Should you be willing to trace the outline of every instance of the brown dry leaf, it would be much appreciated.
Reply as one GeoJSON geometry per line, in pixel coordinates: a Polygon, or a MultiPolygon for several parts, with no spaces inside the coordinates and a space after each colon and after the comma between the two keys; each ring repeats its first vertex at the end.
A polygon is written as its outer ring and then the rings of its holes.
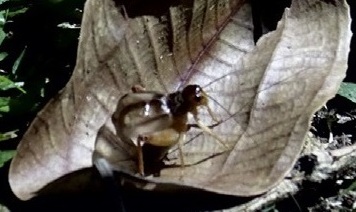
{"type": "MultiPolygon", "coordinates": [[[[315,0],[294,0],[291,9],[286,10],[277,30],[262,37],[257,44],[253,44],[251,19],[249,6],[245,5],[240,9],[239,1],[210,1],[196,0],[190,4],[178,5],[164,9],[153,16],[141,14],[126,19],[124,9],[110,0],[97,1],[88,0],[85,7],[76,69],[67,87],[40,112],[25,135],[18,148],[18,153],[11,163],[9,181],[14,192],[20,199],[29,199],[38,190],[50,182],[66,174],[91,165],[95,139],[98,134],[97,151],[98,155],[104,156],[114,167],[129,171],[135,168],[130,149],[123,148],[120,141],[116,139],[110,118],[114,111],[118,100],[133,84],[140,84],[151,90],[172,91],[187,84],[200,84],[212,98],[211,105],[223,123],[213,129],[231,147],[231,151],[225,151],[209,136],[194,130],[188,133],[188,141],[183,149],[187,164],[195,164],[184,168],[163,168],[160,178],[146,179],[146,183],[135,185],[147,189],[170,189],[182,186],[198,188],[225,194],[248,196],[261,193],[276,185],[292,167],[301,149],[311,116],[325,101],[334,95],[345,74],[351,34],[349,11],[345,1],[335,1],[335,5],[315,0]],[[129,157],[128,163],[121,162],[129,157]]],[[[208,126],[212,121],[203,110],[200,117],[208,126]]],[[[174,164],[177,153],[173,149],[168,156],[174,164]]],[[[126,10],[130,16],[130,7],[126,10]]]]}

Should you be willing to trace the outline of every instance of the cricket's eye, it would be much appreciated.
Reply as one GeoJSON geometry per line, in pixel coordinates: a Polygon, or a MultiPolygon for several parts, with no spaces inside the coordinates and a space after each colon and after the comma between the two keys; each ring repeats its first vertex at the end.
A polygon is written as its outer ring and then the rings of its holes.
{"type": "Polygon", "coordinates": [[[183,91],[182,93],[183,99],[187,102],[196,106],[198,105],[205,104],[205,96],[203,92],[201,87],[197,85],[188,85],[183,91]]]}
{"type": "Polygon", "coordinates": [[[200,92],[197,94],[195,94],[194,99],[197,103],[201,102],[203,98],[200,92]]]}
{"type": "Polygon", "coordinates": [[[195,101],[195,103],[200,105],[202,104],[206,104],[206,96],[205,96],[203,91],[201,87],[197,85],[195,85],[193,100],[195,101]]]}

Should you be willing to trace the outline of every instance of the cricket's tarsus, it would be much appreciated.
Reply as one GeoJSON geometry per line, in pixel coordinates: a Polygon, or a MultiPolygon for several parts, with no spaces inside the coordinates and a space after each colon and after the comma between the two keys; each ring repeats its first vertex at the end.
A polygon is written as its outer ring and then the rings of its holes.
{"type": "Polygon", "coordinates": [[[181,167],[185,165],[182,148],[184,142],[186,137],[186,133],[192,125],[188,124],[188,113],[192,114],[196,125],[202,130],[210,135],[221,145],[226,149],[228,148],[221,138],[214,133],[210,128],[202,123],[198,117],[198,108],[202,106],[206,108],[210,116],[215,122],[220,123],[213,113],[208,104],[208,96],[199,85],[187,85],[183,90],[167,94],[151,91],[146,91],[142,86],[135,86],[131,88],[133,92],[125,95],[119,100],[116,110],[112,117],[112,121],[115,126],[117,134],[122,141],[126,142],[135,143],[137,150],[138,173],[144,176],[145,174],[143,147],[146,144],[159,147],[167,147],[165,152],[156,156],[157,161],[162,160],[170,147],[175,146],[178,142],[178,147],[180,158],[181,167]]]}

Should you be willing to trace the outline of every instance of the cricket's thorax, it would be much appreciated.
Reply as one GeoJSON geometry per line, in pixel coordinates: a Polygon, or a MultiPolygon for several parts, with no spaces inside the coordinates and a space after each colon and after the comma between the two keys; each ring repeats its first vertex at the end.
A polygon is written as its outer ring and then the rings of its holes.
{"type": "Polygon", "coordinates": [[[188,108],[182,96],[182,92],[178,91],[179,92],[172,93],[167,96],[167,104],[173,116],[180,116],[184,115],[188,113],[188,108]]]}

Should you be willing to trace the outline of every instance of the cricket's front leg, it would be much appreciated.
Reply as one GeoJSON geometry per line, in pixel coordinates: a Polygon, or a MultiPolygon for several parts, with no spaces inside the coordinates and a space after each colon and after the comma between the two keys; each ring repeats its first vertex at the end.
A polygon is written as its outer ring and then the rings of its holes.
{"type": "Polygon", "coordinates": [[[180,163],[182,168],[184,168],[185,164],[184,159],[183,149],[183,145],[185,141],[186,137],[186,133],[185,132],[181,132],[179,135],[178,142],[178,147],[180,159],[180,163]]]}
{"type": "Polygon", "coordinates": [[[144,163],[142,147],[144,145],[145,141],[145,137],[143,136],[138,136],[137,141],[137,147],[136,145],[137,153],[137,160],[138,172],[141,176],[145,176],[144,169],[144,163]]]}
{"type": "Polygon", "coordinates": [[[229,150],[229,148],[220,137],[213,132],[210,128],[206,126],[201,122],[197,116],[197,114],[193,114],[193,119],[194,117],[195,121],[199,128],[214,138],[216,142],[222,146],[227,150],[229,150]]]}

